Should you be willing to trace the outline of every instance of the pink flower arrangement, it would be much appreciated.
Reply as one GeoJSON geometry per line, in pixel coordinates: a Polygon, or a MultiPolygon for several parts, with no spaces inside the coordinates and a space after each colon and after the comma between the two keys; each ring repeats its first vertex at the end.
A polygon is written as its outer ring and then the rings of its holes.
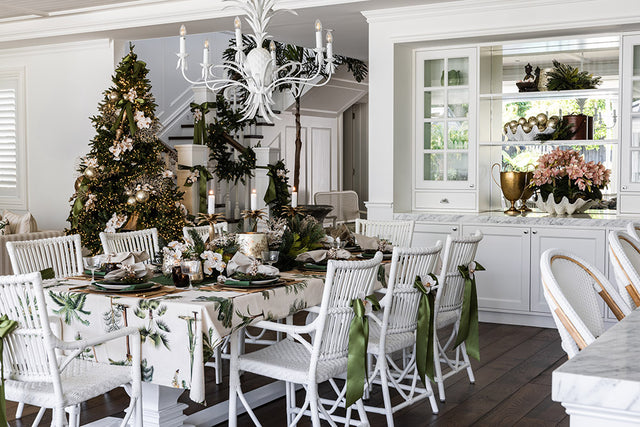
{"type": "Polygon", "coordinates": [[[601,162],[585,162],[584,158],[578,151],[571,149],[564,150],[559,147],[551,152],[540,156],[535,170],[533,174],[532,185],[546,199],[549,194],[553,194],[558,203],[563,196],[567,196],[571,203],[579,198],[588,199],[602,199],[600,190],[606,187],[610,181],[611,170],[607,169],[601,162]]]}

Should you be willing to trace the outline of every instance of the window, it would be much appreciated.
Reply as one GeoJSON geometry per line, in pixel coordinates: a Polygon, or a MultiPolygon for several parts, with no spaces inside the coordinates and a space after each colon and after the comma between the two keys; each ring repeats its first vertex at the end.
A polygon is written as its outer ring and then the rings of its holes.
{"type": "Polygon", "coordinates": [[[0,70],[0,206],[26,209],[26,176],[24,152],[24,69],[18,69],[0,70]]]}

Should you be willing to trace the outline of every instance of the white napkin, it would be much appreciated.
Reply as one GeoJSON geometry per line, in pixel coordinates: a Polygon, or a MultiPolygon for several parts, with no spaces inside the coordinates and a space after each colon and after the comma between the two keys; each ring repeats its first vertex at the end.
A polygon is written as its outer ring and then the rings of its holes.
{"type": "Polygon", "coordinates": [[[143,278],[149,275],[152,275],[153,273],[144,263],[140,262],[141,263],[127,264],[119,264],[123,267],[110,272],[105,275],[104,280],[118,280],[124,278],[133,274],[137,278],[143,278]]]}
{"type": "Polygon", "coordinates": [[[381,247],[381,240],[377,237],[370,237],[359,234],[353,233],[359,246],[364,250],[380,250],[384,252],[393,252],[393,244],[387,244],[381,247]]]}
{"type": "MultiPolygon", "coordinates": [[[[230,278],[236,272],[246,273],[249,269],[254,263],[259,262],[253,258],[245,255],[237,251],[227,265],[227,274],[230,278]]],[[[259,264],[257,267],[257,273],[272,276],[278,275],[280,272],[278,268],[269,265],[259,264]]]]}
{"type": "Polygon", "coordinates": [[[124,252],[113,254],[107,255],[105,262],[108,263],[116,263],[126,265],[132,264],[139,263],[146,261],[150,258],[148,253],[145,251],[138,252],[124,252]]]}
{"type": "MultiPolygon", "coordinates": [[[[312,262],[317,263],[323,261],[328,258],[328,254],[329,250],[321,249],[307,252],[301,254],[296,257],[296,261],[303,262],[312,262]]],[[[336,259],[350,259],[352,254],[348,251],[343,249],[338,249],[336,252],[336,259]]]]}

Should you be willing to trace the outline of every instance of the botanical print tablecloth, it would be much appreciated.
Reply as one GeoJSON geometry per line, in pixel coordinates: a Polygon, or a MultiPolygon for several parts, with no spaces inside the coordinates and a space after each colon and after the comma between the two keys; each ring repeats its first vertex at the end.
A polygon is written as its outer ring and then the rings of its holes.
{"type": "MultiPolygon", "coordinates": [[[[281,319],[301,309],[319,304],[322,298],[324,274],[299,274],[283,273],[282,278],[297,279],[301,282],[252,293],[227,291],[188,290],[184,292],[146,299],[122,295],[114,296],[79,292],[69,289],[85,282],[68,281],[45,289],[48,307],[51,313],[62,318],[62,339],[67,340],[78,340],[96,336],[128,326],[138,327],[141,331],[143,380],[165,386],[189,389],[191,399],[197,402],[205,402],[205,387],[204,364],[224,338],[237,328],[265,318],[272,320],[281,319]]],[[[131,360],[128,338],[122,338],[87,350],[79,357],[103,363],[128,364],[131,360]]]]}

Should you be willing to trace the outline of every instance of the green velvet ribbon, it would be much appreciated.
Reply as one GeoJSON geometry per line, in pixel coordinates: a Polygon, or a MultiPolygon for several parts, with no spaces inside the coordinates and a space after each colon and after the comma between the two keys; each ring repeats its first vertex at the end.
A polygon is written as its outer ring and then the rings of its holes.
{"type": "MultiPolygon", "coordinates": [[[[213,175],[207,170],[206,166],[198,165],[190,167],[182,165],[178,165],[178,169],[187,170],[193,172],[197,170],[199,173],[198,181],[199,189],[199,212],[203,213],[207,212],[207,182],[212,179],[213,179],[213,175]]],[[[184,186],[186,187],[190,187],[194,184],[186,180],[184,186]]]]}
{"type": "Polygon", "coordinates": [[[0,389],[0,426],[7,426],[6,404],[5,397],[5,391],[4,387],[5,383],[4,379],[3,362],[3,339],[18,326],[18,322],[11,320],[5,315],[0,316],[0,389]]]}
{"type": "Polygon", "coordinates": [[[72,207],[72,226],[77,227],[79,219],[80,214],[84,208],[84,201],[86,194],[88,190],[88,184],[84,181],[80,186],[76,194],[76,198],[72,207]]]}
{"type": "Polygon", "coordinates": [[[461,317],[455,345],[456,347],[465,341],[466,345],[466,351],[468,355],[480,361],[479,348],[478,304],[476,285],[474,271],[483,271],[486,269],[476,261],[470,264],[475,264],[475,269],[471,270],[468,265],[462,265],[458,266],[458,270],[464,279],[465,282],[463,303],[461,317]]]}
{"type": "Polygon", "coordinates": [[[53,268],[49,267],[50,268],[46,268],[40,271],[42,280],[47,280],[56,278],[55,277],[55,273],[53,268]]]}
{"type": "MultiPolygon", "coordinates": [[[[131,136],[134,137],[136,130],[136,126],[133,114],[133,105],[132,101],[121,98],[116,105],[120,107],[121,111],[113,125],[110,131],[114,132],[118,129],[126,113],[131,136]]],[[[133,65],[130,81],[135,81],[142,78],[141,74],[144,70],[146,66],[145,62],[136,60],[133,65]]],[[[123,64],[129,64],[134,58],[130,55],[128,55],[123,60],[123,64]]],[[[142,98],[137,100],[133,100],[133,102],[143,103],[142,98]]]]}
{"type": "Polygon", "coordinates": [[[209,112],[209,104],[210,103],[206,102],[201,104],[193,103],[190,104],[190,109],[194,114],[198,109],[201,113],[201,119],[197,120],[194,115],[194,132],[193,143],[198,145],[202,145],[206,144],[207,138],[207,131],[205,115],[209,112]]]}
{"type": "MultiPolygon", "coordinates": [[[[427,385],[425,376],[434,381],[434,351],[433,344],[434,322],[435,318],[434,314],[435,295],[435,291],[427,290],[421,280],[417,275],[414,282],[414,287],[420,291],[421,295],[418,308],[418,312],[416,338],[416,364],[419,376],[425,386],[427,385]]],[[[432,272],[428,275],[435,280],[435,284],[438,284],[437,278],[432,272]]]]}
{"type": "Polygon", "coordinates": [[[277,195],[275,178],[272,174],[268,174],[269,178],[269,184],[266,192],[264,196],[264,202],[268,205],[277,200],[277,195]]]}
{"type": "Polygon", "coordinates": [[[381,283],[382,287],[386,288],[387,286],[385,265],[381,264],[378,268],[377,277],[378,281],[381,283]]]}
{"type": "MultiPolygon", "coordinates": [[[[352,300],[350,305],[354,312],[354,317],[351,322],[349,330],[347,375],[346,394],[346,406],[347,408],[363,397],[365,380],[368,374],[367,359],[367,352],[369,332],[369,326],[365,308],[365,301],[357,298],[352,300]]],[[[373,310],[377,310],[381,307],[373,294],[364,298],[372,304],[373,310]]]]}

